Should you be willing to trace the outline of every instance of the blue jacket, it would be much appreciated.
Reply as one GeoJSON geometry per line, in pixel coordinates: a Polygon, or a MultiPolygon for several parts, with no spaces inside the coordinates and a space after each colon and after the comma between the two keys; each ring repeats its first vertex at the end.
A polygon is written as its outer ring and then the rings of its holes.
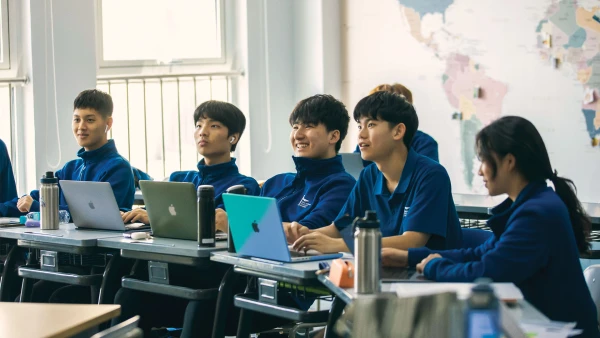
{"type": "MultiPolygon", "coordinates": [[[[419,154],[427,157],[439,163],[438,145],[434,138],[427,134],[419,130],[417,130],[415,134],[411,143],[411,149],[415,150],[419,154]]],[[[365,167],[373,162],[370,161],[362,161],[365,167]]],[[[360,153],[360,149],[358,144],[354,152],[356,153],[360,153]]]]}
{"type": "MultiPolygon", "coordinates": [[[[98,149],[90,151],[86,151],[82,148],[77,152],[78,159],[70,161],[61,169],[54,173],[59,180],[92,181],[99,182],[109,182],[113,190],[119,208],[125,210],[130,209],[133,203],[134,197],[134,181],[131,167],[128,161],[119,154],[113,140],[109,140],[107,144],[98,149]]],[[[0,214],[7,216],[19,216],[24,214],[17,209],[18,197],[12,200],[0,205],[0,214]]],[[[33,190],[30,194],[34,201],[29,211],[39,211],[39,190],[33,190]]],[[[61,190],[60,194],[59,210],[68,210],[67,203],[61,190]]]]}
{"type": "MultiPolygon", "coordinates": [[[[429,279],[442,282],[471,282],[480,277],[487,277],[496,282],[513,282],[520,288],[526,300],[552,320],[570,322],[577,322],[577,327],[584,330],[585,336],[599,337],[596,308],[584,279],[579,260],[579,255],[567,208],[557,194],[543,182],[532,182],[519,195],[514,203],[508,199],[492,210],[493,215],[487,222],[495,235],[477,248],[443,251],[437,251],[443,258],[431,260],[423,273],[429,279]]],[[[415,265],[433,251],[423,248],[409,250],[409,265],[415,265]]]]}
{"type": "Polygon", "coordinates": [[[4,142],[0,138],[0,203],[2,202],[9,201],[18,196],[17,193],[16,186],[11,163],[8,152],[7,148],[4,142]]]}
{"type": "Polygon", "coordinates": [[[245,176],[239,173],[235,157],[229,162],[213,165],[206,165],[203,158],[197,165],[198,171],[180,171],[172,173],[169,180],[175,182],[189,182],[194,184],[196,188],[201,185],[212,185],[215,190],[215,207],[225,209],[221,195],[230,187],[236,185],[243,185],[247,190],[247,194],[255,196],[259,194],[260,189],[257,182],[254,178],[245,176]]]}
{"type": "Polygon", "coordinates": [[[317,229],[331,224],[344,204],[356,182],[354,178],[346,172],[341,160],[341,156],[337,155],[333,158],[321,160],[299,157],[292,157],[296,166],[297,173],[286,173],[277,175],[264,182],[260,196],[273,197],[277,199],[277,203],[283,222],[297,222],[311,229],[317,229]]]}

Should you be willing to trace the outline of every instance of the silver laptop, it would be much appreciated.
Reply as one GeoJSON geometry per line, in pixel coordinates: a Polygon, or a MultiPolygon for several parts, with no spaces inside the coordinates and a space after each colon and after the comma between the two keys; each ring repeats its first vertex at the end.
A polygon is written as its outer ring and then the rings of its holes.
{"type": "Polygon", "coordinates": [[[136,223],[126,227],[123,221],[110,183],[106,182],[76,181],[60,180],[59,184],[69,207],[70,214],[76,227],[107,230],[115,230],[122,231],[144,225],[136,223]]]}
{"type": "Polygon", "coordinates": [[[346,171],[356,179],[358,179],[360,174],[364,167],[363,161],[360,153],[342,153],[338,154],[342,157],[342,163],[346,171]]]}
{"type": "MultiPolygon", "coordinates": [[[[197,240],[197,197],[195,185],[191,183],[181,182],[171,182],[149,181],[144,180],[139,182],[142,192],[152,230],[153,236],[159,237],[190,240],[197,240]]],[[[221,232],[216,232],[216,240],[227,240],[227,235],[221,232]]]]}

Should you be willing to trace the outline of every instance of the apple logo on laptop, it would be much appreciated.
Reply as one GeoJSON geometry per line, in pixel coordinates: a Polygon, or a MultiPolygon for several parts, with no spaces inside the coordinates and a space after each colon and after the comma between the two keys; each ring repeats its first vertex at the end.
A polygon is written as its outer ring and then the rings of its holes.
{"type": "Polygon", "coordinates": [[[170,214],[173,216],[176,216],[176,211],[174,206],[172,205],[174,204],[171,204],[168,209],[170,214]]]}
{"type": "Polygon", "coordinates": [[[258,222],[257,224],[256,219],[252,224],[253,231],[258,233],[260,231],[258,227],[258,222]]]}
{"type": "Polygon", "coordinates": [[[92,201],[91,200],[88,204],[91,210],[92,208],[92,210],[95,209],[95,207],[92,201]]]}

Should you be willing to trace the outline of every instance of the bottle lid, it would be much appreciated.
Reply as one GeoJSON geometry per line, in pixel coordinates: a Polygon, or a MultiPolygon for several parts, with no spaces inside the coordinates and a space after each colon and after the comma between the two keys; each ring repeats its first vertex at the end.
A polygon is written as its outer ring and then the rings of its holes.
{"type": "Polygon", "coordinates": [[[367,210],[364,217],[362,218],[358,218],[354,221],[355,225],[355,227],[360,228],[375,228],[379,229],[380,225],[377,216],[376,212],[372,210],[367,210]]]}
{"type": "Polygon", "coordinates": [[[49,183],[47,184],[55,183],[57,184],[59,179],[54,176],[54,172],[50,171],[47,171],[42,177],[40,181],[42,182],[40,183],[49,183]]]}
{"type": "Polygon", "coordinates": [[[197,197],[210,198],[214,198],[215,195],[214,188],[212,185],[199,185],[197,191],[197,197]]]}
{"type": "Polygon", "coordinates": [[[242,185],[236,185],[229,187],[226,191],[226,193],[236,194],[240,194],[244,195],[247,194],[247,189],[242,185]]]}

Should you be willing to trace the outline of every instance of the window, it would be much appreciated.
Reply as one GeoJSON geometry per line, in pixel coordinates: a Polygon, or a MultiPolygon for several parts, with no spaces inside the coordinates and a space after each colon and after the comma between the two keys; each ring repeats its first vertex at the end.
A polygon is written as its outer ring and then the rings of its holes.
{"type": "Polygon", "coordinates": [[[8,13],[8,5],[7,0],[0,0],[0,63],[0,69],[10,69],[10,56],[9,36],[8,13]]]}
{"type": "Polygon", "coordinates": [[[11,85],[7,83],[0,83],[0,139],[5,143],[8,150],[9,155],[12,159],[12,141],[13,137],[12,132],[12,114],[11,85]]]}
{"type": "Polygon", "coordinates": [[[100,0],[98,21],[99,27],[98,46],[100,67],[148,66],[166,64],[195,64],[225,62],[222,34],[223,22],[221,0],[100,0]]]}

